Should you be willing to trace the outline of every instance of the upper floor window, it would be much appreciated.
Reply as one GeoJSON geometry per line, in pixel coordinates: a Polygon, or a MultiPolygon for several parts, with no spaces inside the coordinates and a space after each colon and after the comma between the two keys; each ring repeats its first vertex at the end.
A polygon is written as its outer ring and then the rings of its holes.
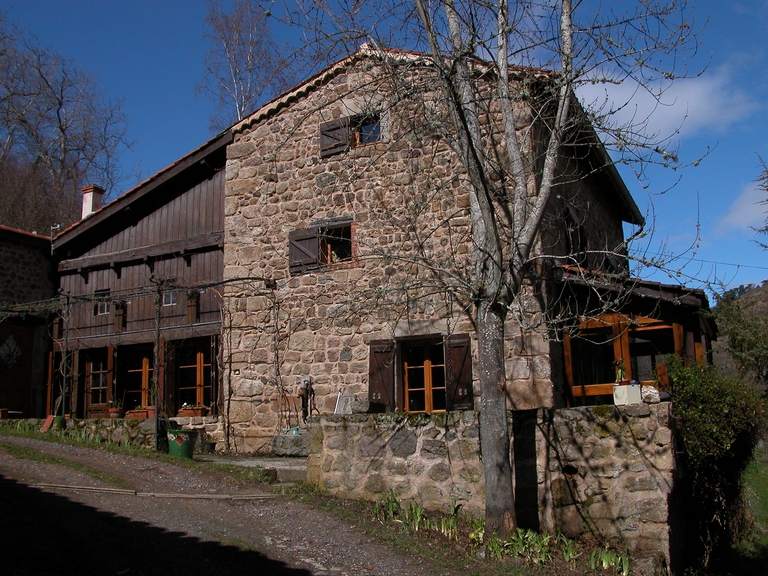
{"type": "Polygon", "coordinates": [[[382,139],[381,115],[377,112],[340,118],[320,124],[320,157],[326,157],[347,151],[352,147],[363,146],[377,142],[382,139]]]}
{"type": "Polygon", "coordinates": [[[96,290],[94,296],[95,303],[94,306],[94,315],[106,315],[110,313],[111,308],[111,304],[109,299],[110,291],[109,289],[104,289],[102,290],[96,290]]]}
{"type": "Polygon", "coordinates": [[[323,266],[351,260],[353,256],[352,219],[348,217],[342,217],[316,222],[306,229],[289,232],[289,263],[290,273],[295,274],[316,269],[323,266]]]}
{"type": "Polygon", "coordinates": [[[174,291],[175,292],[163,292],[163,306],[173,306],[177,304],[178,300],[178,293],[174,291]]]}

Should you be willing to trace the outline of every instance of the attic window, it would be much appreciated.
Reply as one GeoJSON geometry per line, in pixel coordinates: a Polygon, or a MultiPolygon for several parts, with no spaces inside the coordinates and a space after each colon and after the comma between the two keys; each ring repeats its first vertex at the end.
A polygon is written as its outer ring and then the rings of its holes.
{"type": "Polygon", "coordinates": [[[382,140],[381,117],[380,113],[366,113],[349,117],[345,117],[320,124],[320,156],[324,158],[347,151],[352,147],[364,146],[382,140]]]}
{"type": "Polygon", "coordinates": [[[296,274],[317,269],[322,266],[331,265],[351,260],[353,256],[352,229],[352,218],[345,217],[313,223],[309,228],[295,231],[289,233],[289,266],[291,274],[296,274]]]}
{"type": "Polygon", "coordinates": [[[374,143],[381,140],[381,122],[379,113],[373,114],[364,114],[353,117],[350,121],[350,133],[353,135],[352,146],[361,146],[374,143]]]}

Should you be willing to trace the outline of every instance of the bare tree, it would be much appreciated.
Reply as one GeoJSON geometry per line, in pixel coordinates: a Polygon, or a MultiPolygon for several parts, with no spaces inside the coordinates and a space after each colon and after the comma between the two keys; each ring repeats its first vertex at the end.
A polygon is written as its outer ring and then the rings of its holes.
{"type": "Polygon", "coordinates": [[[210,119],[211,129],[220,130],[243,118],[268,98],[277,94],[289,85],[291,78],[290,69],[271,35],[269,24],[269,11],[260,0],[237,0],[230,12],[226,12],[219,0],[209,0],[205,23],[207,27],[205,38],[209,45],[209,49],[204,59],[205,79],[198,89],[216,100],[219,112],[210,119]]]}
{"type": "MultiPolygon", "coordinates": [[[[471,272],[436,263],[431,253],[424,251],[418,264],[431,271],[436,293],[442,287],[459,296],[477,331],[481,403],[481,441],[486,487],[486,532],[505,536],[515,525],[506,405],[505,326],[510,315],[524,328],[531,328],[526,315],[526,283],[542,258],[542,231],[547,211],[564,180],[584,177],[562,166],[563,149],[604,150],[595,133],[616,153],[614,161],[604,154],[592,170],[599,171],[618,161],[634,165],[638,175],[649,161],[667,166],[679,163],[672,139],[646,130],[650,111],[628,114],[632,101],[614,101],[610,87],[622,84],[649,95],[658,104],[670,82],[687,72],[676,69],[682,57],[695,54],[697,43],[687,2],[642,0],[603,10],[591,3],[566,0],[519,1],[387,0],[369,3],[296,2],[286,20],[303,25],[313,54],[337,54],[363,38],[386,58],[392,47],[425,52],[432,66],[427,78],[402,65],[403,57],[391,67],[389,103],[422,99],[421,113],[460,160],[464,189],[469,198],[471,272]],[[526,103],[534,119],[519,117],[521,101],[526,103]],[[530,129],[534,124],[542,127],[531,150],[530,129]]],[[[626,260],[627,243],[601,248],[626,260]]],[[[562,263],[581,264],[574,252],[554,256],[562,263]]],[[[413,249],[401,261],[415,258],[413,249]]]]}
{"type": "Polygon", "coordinates": [[[0,171],[5,175],[0,185],[0,216],[5,224],[24,229],[46,230],[53,223],[69,224],[78,217],[80,187],[90,182],[98,183],[110,193],[121,178],[119,155],[126,145],[126,123],[119,103],[105,100],[93,78],[53,51],[39,46],[36,39],[20,31],[0,15],[0,171]]]}

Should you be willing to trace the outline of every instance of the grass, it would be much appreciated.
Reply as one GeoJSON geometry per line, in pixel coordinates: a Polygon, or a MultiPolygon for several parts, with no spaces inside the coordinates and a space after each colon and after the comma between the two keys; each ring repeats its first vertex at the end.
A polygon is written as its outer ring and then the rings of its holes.
{"type": "Polygon", "coordinates": [[[117,476],[79,463],[40,453],[31,448],[0,441],[0,448],[14,458],[29,460],[63,466],[86,474],[97,480],[104,482],[116,488],[127,489],[132,489],[129,483],[117,476]]]}
{"type": "MultiPolygon", "coordinates": [[[[30,438],[68,445],[99,449],[130,456],[136,456],[155,459],[182,467],[216,475],[235,484],[268,484],[271,480],[270,475],[260,467],[249,468],[221,463],[199,462],[192,459],[180,458],[163,453],[156,452],[152,449],[141,446],[134,446],[127,442],[121,443],[103,441],[99,438],[93,438],[87,431],[56,433],[51,432],[41,433],[38,426],[29,425],[25,420],[0,421],[0,436],[7,435],[30,438]]],[[[58,461],[57,463],[71,467],[77,466],[74,462],[58,461]]]]}

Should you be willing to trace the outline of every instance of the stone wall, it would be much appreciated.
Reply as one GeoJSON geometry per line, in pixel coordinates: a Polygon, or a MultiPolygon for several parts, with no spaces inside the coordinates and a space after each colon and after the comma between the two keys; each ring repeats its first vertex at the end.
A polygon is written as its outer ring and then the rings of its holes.
{"type": "MultiPolygon", "coordinates": [[[[669,402],[656,405],[604,406],[560,410],[511,413],[510,424],[518,524],[551,532],[557,527],[570,537],[592,532],[618,541],[631,552],[635,574],[652,574],[669,563],[668,497],[672,489],[675,465],[669,402]]],[[[484,477],[479,452],[478,414],[470,411],[431,415],[388,414],[316,417],[309,432],[308,480],[338,496],[376,500],[389,490],[394,490],[400,500],[416,502],[431,510],[446,510],[455,498],[469,515],[484,515],[484,477]]]]}
{"type": "Polygon", "coordinates": [[[479,430],[476,411],[465,411],[431,415],[394,413],[373,415],[323,416],[315,418],[309,430],[308,480],[333,493],[348,498],[376,500],[389,490],[393,490],[400,500],[417,502],[430,510],[447,510],[454,498],[471,514],[480,515],[484,509],[483,473],[479,458],[479,430]]]}
{"type": "MultiPolygon", "coordinates": [[[[113,418],[97,419],[68,419],[66,421],[65,433],[73,435],[85,435],[91,439],[98,438],[104,442],[109,442],[154,448],[154,419],[113,418]]],[[[175,417],[170,420],[171,426],[198,431],[197,442],[195,448],[196,453],[212,449],[222,451],[226,450],[223,427],[223,421],[220,417],[212,416],[204,417],[175,417]]],[[[42,427],[44,419],[29,418],[24,420],[29,424],[36,427],[42,427]]],[[[165,432],[166,426],[165,421],[160,419],[160,430],[165,432]]],[[[12,425],[17,420],[10,420],[7,425],[12,425]]]]}
{"type": "Polygon", "coordinates": [[[22,303],[52,298],[56,293],[50,249],[50,241],[44,237],[2,227],[0,233],[0,302],[22,303]]]}

